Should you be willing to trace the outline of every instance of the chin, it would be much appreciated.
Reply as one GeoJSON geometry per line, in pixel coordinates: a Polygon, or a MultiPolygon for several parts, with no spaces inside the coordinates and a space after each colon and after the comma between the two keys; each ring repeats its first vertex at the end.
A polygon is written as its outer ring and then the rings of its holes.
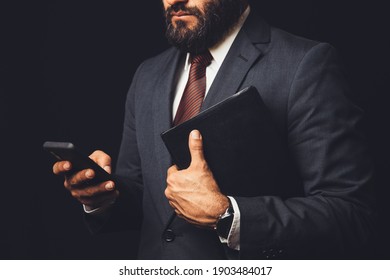
{"type": "Polygon", "coordinates": [[[179,28],[177,29],[183,30],[181,29],[191,30],[191,31],[195,29],[198,23],[199,22],[195,19],[196,20],[189,20],[177,19],[179,20],[172,21],[174,28],[179,28]]]}

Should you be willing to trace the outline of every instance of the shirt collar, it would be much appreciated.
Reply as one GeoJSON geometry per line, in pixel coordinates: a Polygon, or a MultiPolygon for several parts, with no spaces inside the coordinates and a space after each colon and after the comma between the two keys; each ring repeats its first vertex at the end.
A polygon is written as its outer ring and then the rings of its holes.
{"type": "MultiPolygon", "coordinates": [[[[209,49],[214,61],[220,66],[223,62],[230,48],[243,25],[250,12],[250,9],[249,4],[248,6],[241,16],[238,22],[231,31],[225,38],[225,39],[212,48],[209,49]]],[[[187,53],[184,68],[185,71],[188,71],[190,64],[191,64],[190,59],[190,53],[187,53]]]]}

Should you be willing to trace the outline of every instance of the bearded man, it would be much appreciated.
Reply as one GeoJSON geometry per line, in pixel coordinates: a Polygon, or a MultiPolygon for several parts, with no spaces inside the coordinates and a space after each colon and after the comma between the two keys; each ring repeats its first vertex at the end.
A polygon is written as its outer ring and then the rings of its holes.
{"type": "MultiPolygon", "coordinates": [[[[246,0],[163,0],[167,26],[166,35],[172,47],[161,54],[142,63],[134,76],[126,101],[123,137],[115,173],[123,184],[120,191],[113,181],[90,186],[87,182],[95,176],[93,170],[85,170],[72,174],[71,162],[56,162],[53,173],[65,175],[65,187],[83,204],[88,224],[93,232],[126,228],[140,229],[139,259],[198,259],[349,258],[361,250],[372,232],[371,187],[372,169],[359,127],[362,112],[345,98],[348,90],[334,50],[330,45],[300,38],[270,26],[253,11],[246,0]],[[161,132],[179,124],[247,86],[255,86],[267,106],[284,145],[288,164],[287,184],[277,187],[284,192],[285,196],[228,197],[220,191],[224,187],[217,184],[203,154],[202,135],[196,130],[191,132],[188,142],[192,160],[189,169],[180,170],[174,165],[160,137],[161,132]]],[[[90,157],[106,170],[111,173],[111,158],[103,152],[97,150],[90,157]]],[[[252,182],[252,188],[262,188],[261,182],[252,182]]]]}

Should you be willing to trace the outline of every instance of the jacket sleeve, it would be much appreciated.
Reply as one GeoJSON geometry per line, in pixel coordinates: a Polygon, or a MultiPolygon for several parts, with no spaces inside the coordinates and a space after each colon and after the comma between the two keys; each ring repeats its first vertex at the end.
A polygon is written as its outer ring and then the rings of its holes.
{"type": "Polygon", "coordinates": [[[334,258],[354,258],[368,240],[373,229],[372,190],[372,178],[373,168],[361,130],[361,122],[362,112],[349,101],[346,96],[348,89],[333,48],[327,44],[318,44],[310,49],[300,62],[291,85],[287,109],[288,150],[302,183],[304,196],[284,199],[273,196],[251,197],[253,198],[235,197],[241,212],[240,244],[241,248],[240,257],[244,259],[250,258],[315,258],[319,259],[334,258]]]}

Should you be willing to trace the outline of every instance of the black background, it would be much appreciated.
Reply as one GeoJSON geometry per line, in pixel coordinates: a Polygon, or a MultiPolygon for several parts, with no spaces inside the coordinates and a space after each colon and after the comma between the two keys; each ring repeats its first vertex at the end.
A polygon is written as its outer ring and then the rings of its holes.
{"type": "MultiPolygon", "coordinates": [[[[91,236],[84,226],[81,208],[62,187],[62,180],[51,174],[52,158],[40,149],[45,140],[73,141],[87,153],[100,148],[116,158],[120,141],[125,96],[135,70],[141,61],[162,51],[168,46],[163,35],[164,29],[160,1],[47,0],[25,1],[0,1],[0,122],[1,126],[0,233],[0,259],[130,259],[136,257],[137,233],[132,231],[91,236]]],[[[384,4],[374,0],[365,5],[352,0],[336,1],[302,0],[273,0],[269,1],[253,1],[252,5],[273,25],[302,36],[331,43],[340,53],[347,71],[355,102],[366,111],[366,129],[377,171],[375,190],[378,201],[378,229],[370,259],[390,258],[389,226],[390,222],[389,188],[389,136],[388,81],[390,77],[388,68],[389,34],[384,4]]]]}

